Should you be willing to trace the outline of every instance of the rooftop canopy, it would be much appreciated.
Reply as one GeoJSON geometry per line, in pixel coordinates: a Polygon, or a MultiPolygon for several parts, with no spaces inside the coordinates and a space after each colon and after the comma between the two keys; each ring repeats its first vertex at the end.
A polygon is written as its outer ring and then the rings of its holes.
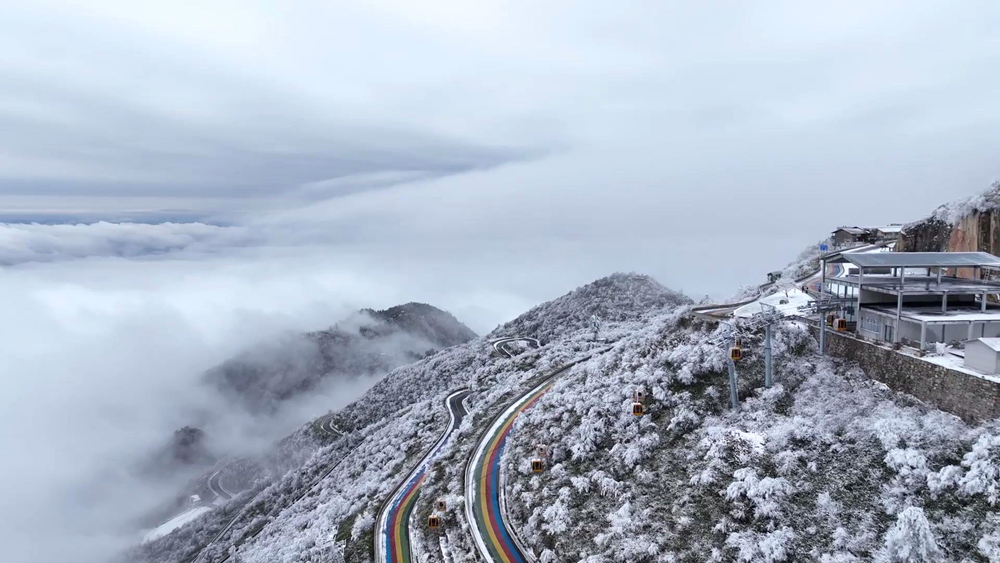
{"type": "Polygon", "coordinates": [[[858,235],[867,233],[867,230],[865,228],[857,227],[851,227],[843,226],[845,227],[840,227],[833,232],[835,233],[841,231],[848,232],[846,233],[854,234],[858,235]]]}
{"type": "Polygon", "coordinates": [[[983,252],[878,252],[874,253],[842,253],[843,260],[861,268],[934,268],[975,267],[1000,268],[1000,258],[991,254],[983,252]]]}

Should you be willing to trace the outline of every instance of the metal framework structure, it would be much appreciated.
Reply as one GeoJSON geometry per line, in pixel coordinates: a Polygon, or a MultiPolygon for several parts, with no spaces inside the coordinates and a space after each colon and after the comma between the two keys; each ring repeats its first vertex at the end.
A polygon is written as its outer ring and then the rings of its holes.
{"type": "MultiPolygon", "coordinates": [[[[878,320],[878,325],[884,328],[885,335],[879,335],[882,339],[896,343],[901,342],[903,322],[920,324],[920,348],[926,347],[928,324],[946,327],[952,324],[968,324],[968,337],[972,339],[975,323],[989,324],[1000,324],[1000,316],[987,319],[988,294],[1000,294],[1000,282],[981,279],[983,272],[1000,270],[1000,258],[984,252],[928,252],[844,254],[832,262],[849,263],[857,267],[857,273],[837,278],[840,284],[854,288],[853,307],[857,315],[856,333],[860,335],[863,321],[878,318],[886,319],[885,324],[878,320]],[[980,316],[959,315],[949,318],[949,298],[958,298],[962,312],[971,313],[972,308],[978,309],[980,316]],[[894,308],[889,311],[887,298],[870,297],[868,301],[863,301],[865,295],[872,295],[895,296],[894,308]],[[915,314],[904,316],[904,302],[907,298],[917,309],[915,314]],[[940,297],[940,313],[934,311],[933,299],[940,297]],[[971,270],[971,277],[958,277],[960,269],[971,270]],[[979,300],[978,307],[972,307],[974,298],[979,300]],[[870,304],[862,310],[865,303],[870,304]]],[[[823,294],[826,288],[826,261],[823,265],[823,294]]],[[[824,332],[821,324],[821,341],[824,332]]]]}
{"type": "MultiPolygon", "coordinates": [[[[771,341],[772,333],[772,327],[785,319],[784,315],[777,310],[774,306],[761,303],[762,311],[750,317],[735,319],[731,321],[724,321],[719,324],[728,327],[727,333],[714,342],[718,344],[725,342],[730,348],[735,347],[737,342],[741,340],[739,335],[754,333],[762,329],[765,331],[765,387],[770,388],[773,384],[772,351],[771,341]]],[[[735,361],[730,357],[728,361],[729,384],[731,408],[735,411],[739,409],[737,386],[738,381],[735,361]]]]}

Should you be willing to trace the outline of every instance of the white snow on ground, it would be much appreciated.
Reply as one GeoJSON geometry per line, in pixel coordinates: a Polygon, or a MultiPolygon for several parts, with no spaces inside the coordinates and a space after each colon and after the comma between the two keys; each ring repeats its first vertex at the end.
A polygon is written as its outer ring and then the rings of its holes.
{"type": "Polygon", "coordinates": [[[175,517],[147,533],[144,538],[145,542],[156,540],[169,534],[184,525],[211,510],[211,508],[202,506],[203,507],[196,507],[181,514],[175,517]]]}
{"type": "Polygon", "coordinates": [[[763,298],[759,300],[736,309],[733,314],[736,317],[749,317],[755,314],[762,312],[761,304],[770,305],[774,306],[780,312],[786,316],[799,314],[798,307],[807,305],[811,298],[800,289],[790,289],[786,292],[783,291],[763,298]],[[787,303],[780,303],[787,300],[787,303]]]}
{"type": "Polygon", "coordinates": [[[980,378],[995,382],[1000,383],[1000,376],[993,374],[985,374],[977,370],[965,366],[964,358],[949,353],[941,355],[929,355],[919,358],[925,361],[980,378]]]}

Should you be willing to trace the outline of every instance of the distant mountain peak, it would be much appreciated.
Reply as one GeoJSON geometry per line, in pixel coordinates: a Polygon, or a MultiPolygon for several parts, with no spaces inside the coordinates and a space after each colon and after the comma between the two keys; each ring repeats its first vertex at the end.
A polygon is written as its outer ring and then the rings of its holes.
{"type": "Polygon", "coordinates": [[[449,313],[427,304],[408,303],[383,310],[363,309],[327,329],[291,336],[275,341],[262,343],[209,371],[207,379],[225,394],[234,396],[253,410],[272,410],[281,402],[295,395],[316,389],[324,379],[332,377],[351,378],[383,374],[440,350],[470,341],[478,336],[449,313]]]}

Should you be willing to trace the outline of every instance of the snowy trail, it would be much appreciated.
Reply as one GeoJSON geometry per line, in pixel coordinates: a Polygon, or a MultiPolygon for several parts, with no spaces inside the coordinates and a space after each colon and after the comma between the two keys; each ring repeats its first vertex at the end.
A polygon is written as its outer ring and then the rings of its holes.
{"type": "Polygon", "coordinates": [[[432,460],[446,443],[453,431],[459,427],[466,413],[463,402],[470,392],[466,389],[461,389],[450,394],[445,401],[450,417],[449,425],[433,448],[421,460],[417,466],[395,490],[380,510],[376,523],[375,544],[376,563],[407,563],[411,561],[411,555],[409,535],[409,521],[427,471],[432,460]]]}
{"type": "Polygon", "coordinates": [[[487,561],[509,563],[523,563],[536,561],[532,552],[524,547],[505,519],[505,498],[500,468],[502,456],[513,423],[520,414],[533,406],[554,384],[556,378],[574,366],[612,348],[608,347],[567,365],[546,376],[526,393],[514,400],[493,422],[478,444],[466,468],[466,513],[477,549],[487,561]]]}

